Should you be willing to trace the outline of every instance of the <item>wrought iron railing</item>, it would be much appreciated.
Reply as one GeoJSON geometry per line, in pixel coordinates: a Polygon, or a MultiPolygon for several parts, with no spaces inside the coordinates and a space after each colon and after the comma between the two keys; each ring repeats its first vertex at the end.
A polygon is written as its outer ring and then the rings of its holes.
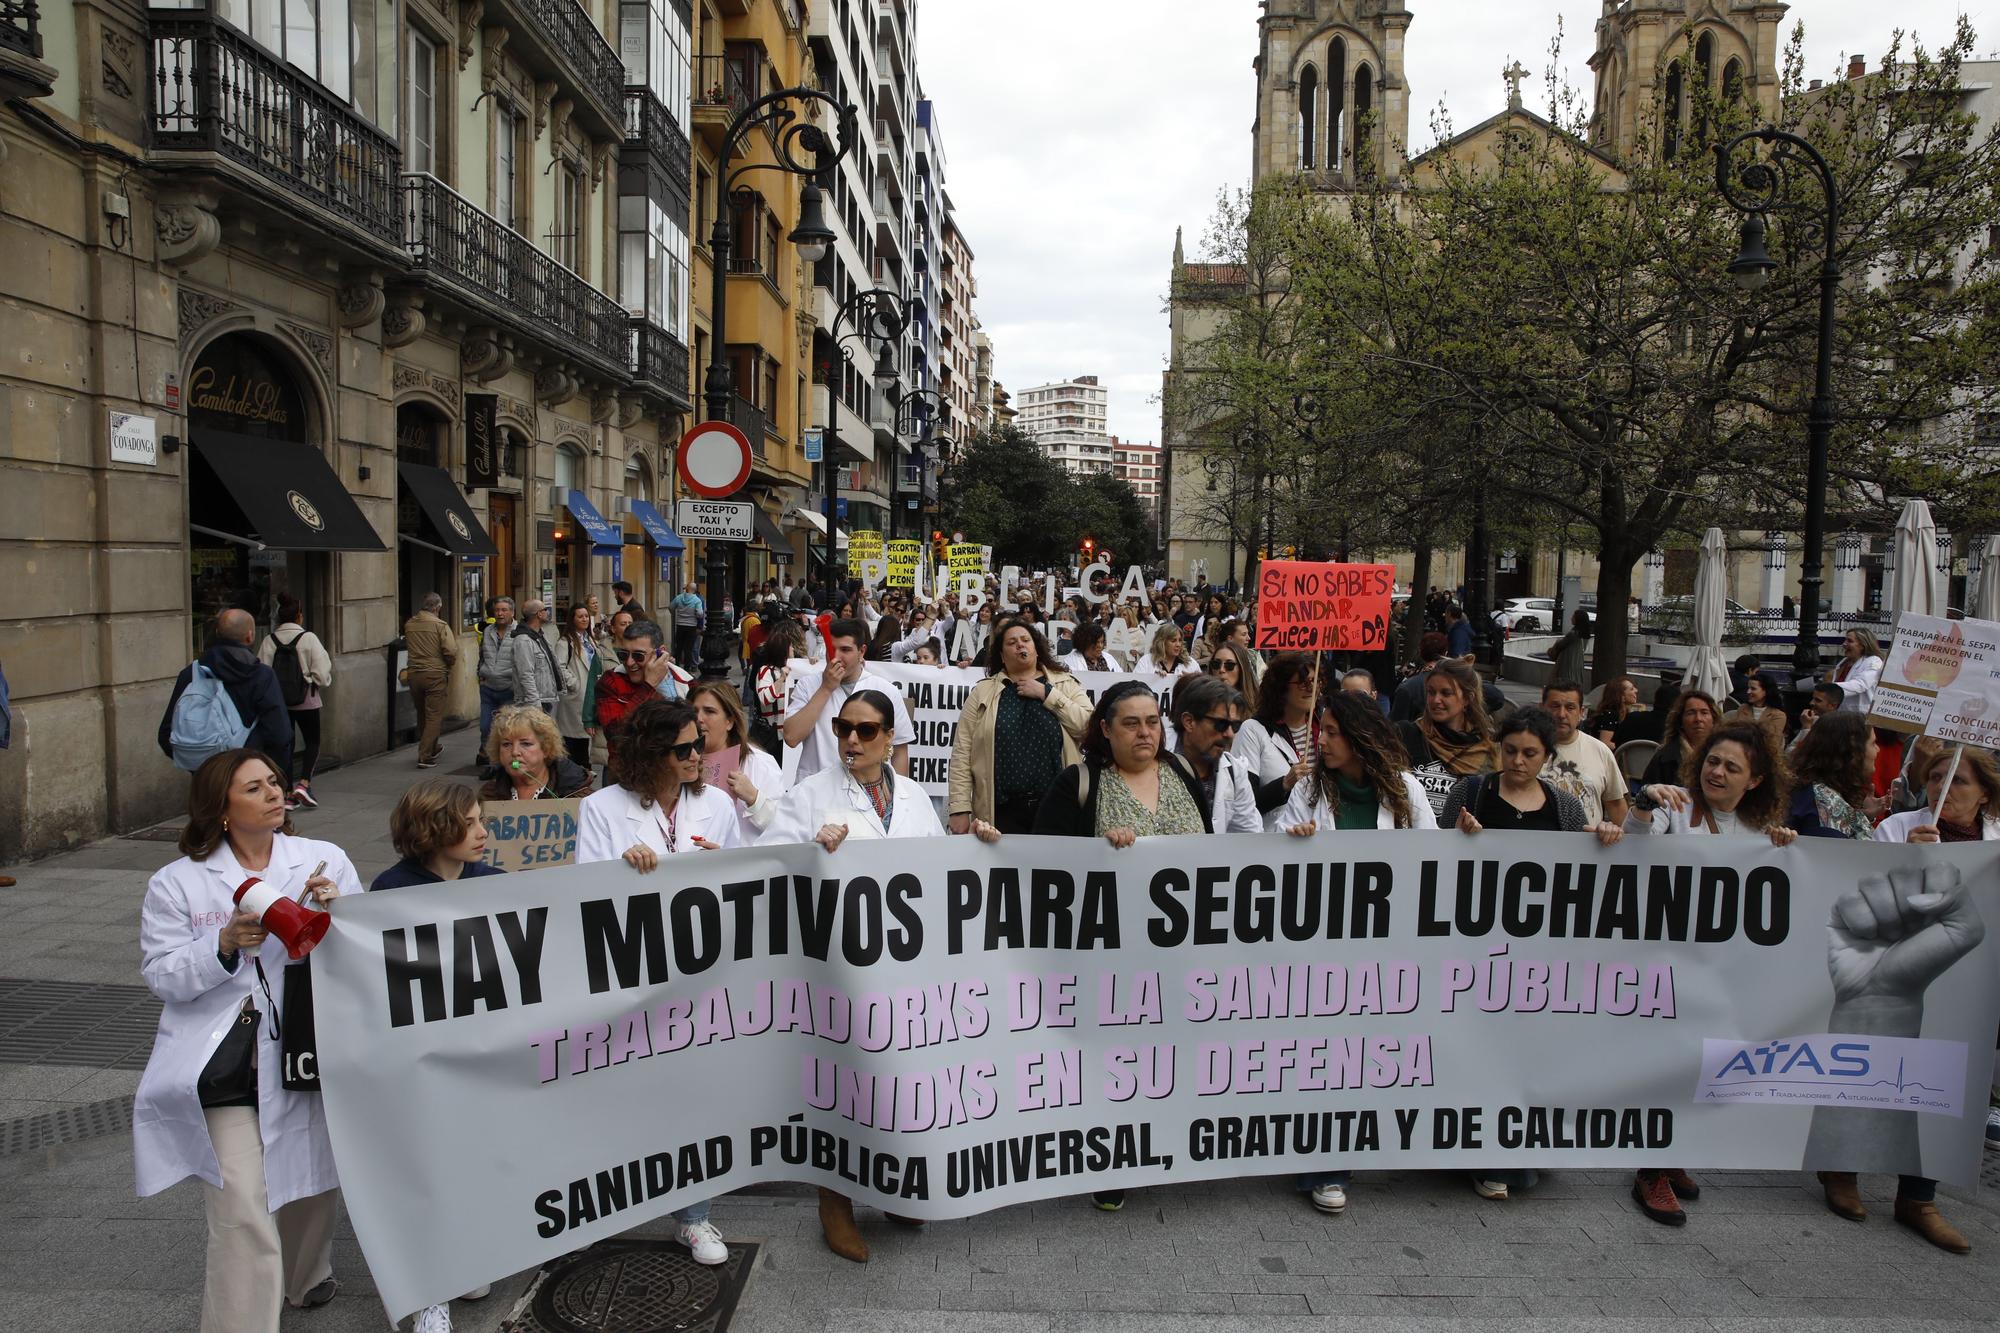
{"type": "Polygon", "coordinates": [[[705,55],[694,57],[694,82],[692,86],[692,103],[698,109],[719,109],[733,117],[758,97],[755,88],[745,74],[741,64],[723,55],[705,55]]]}
{"type": "Polygon", "coordinates": [[[680,199],[687,200],[691,188],[691,155],[688,137],[665,106],[649,88],[642,86],[627,86],[624,95],[626,149],[643,152],[664,171],[666,180],[680,199]]]}
{"type": "Polygon", "coordinates": [[[418,268],[454,283],[463,292],[555,336],[563,346],[574,346],[615,366],[628,366],[630,316],[620,304],[434,177],[423,174],[404,175],[404,242],[418,268]]]}
{"type": "Polygon", "coordinates": [[[39,60],[43,53],[42,39],[39,30],[39,18],[36,0],[0,0],[0,47],[18,52],[39,60]]]}
{"type": "Polygon", "coordinates": [[[642,316],[632,316],[630,324],[629,358],[628,365],[630,372],[641,385],[655,389],[683,406],[690,404],[689,351],[682,341],[642,316]]]}
{"type": "Polygon", "coordinates": [[[765,458],[765,412],[744,398],[738,395],[732,403],[734,422],[750,441],[753,456],[758,459],[765,458]]]}
{"type": "Polygon", "coordinates": [[[582,92],[594,100],[606,116],[615,122],[620,111],[626,79],[623,59],[598,28],[590,13],[574,0],[505,0],[506,6],[518,12],[533,29],[531,36],[538,38],[569,71],[582,92]]]}
{"type": "Polygon", "coordinates": [[[153,16],[150,23],[150,140],[157,151],[208,151],[243,165],[277,185],[289,196],[304,196],[394,245],[400,238],[397,197],[401,158],[397,144],[305,76],[211,16],[153,16]]]}

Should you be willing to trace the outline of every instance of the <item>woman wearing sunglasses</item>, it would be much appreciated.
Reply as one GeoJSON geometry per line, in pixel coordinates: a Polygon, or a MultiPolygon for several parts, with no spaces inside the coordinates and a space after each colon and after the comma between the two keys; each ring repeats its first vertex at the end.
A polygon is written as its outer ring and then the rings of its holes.
{"type": "MultiPolygon", "coordinates": [[[[618,783],[583,799],[578,810],[576,856],[578,864],[622,859],[642,874],[651,873],[665,855],[741,845],[735,804],[728,794],[705,783],[703,745],[696,708],[686,702],[653,698],[640,703],[625,719],[612,769],[618,783]]],[[[696,1263],[712,1266],[724,1263],[729,1255],[718,1229],[708,1221],[709,1203],[706,1199],[675,1211],[677,1241],[689,1248],[696,1263]]]]}
{"type": "MultiPolygon", "coordinates": [[[[816,842],[831,854],[850,839],[863,840],[941,836],[945,833],[927,794],[918,783],[898,776],[891,764],[895,712],[891,700],[879,690],[862,689],[848,697],[831,723],[839,764],[820,769],[781,796],[763,798],[752,816],[761,816],[768,805],[776,807],[757,842],[762,845],[816,842]]],[[[831,1252],[856,1263],[868,1262],[869,1250],[856,1225],[851,1198],[824,1187],[819,1190],[819,1214],[826,1243],[831,1252]]],[[[976,821],[970,830],[983,841],[996,842],[1001,834],[989,822],[976,821]]],[[[914,1228],[922,1222],[889,1214],[891,1220],[914,1228]]]]}
{"type": "Polygon", "coordinates": [[[1240,646],[1233,641],[1225,641],[1216,648],[1206,667],[1208,673],[1219,678],[1221,682],[1242,695],[1246,709],[1253,715],[1258,711],[1256,668],[1249,655],[1251,650],[1240,646]]]}

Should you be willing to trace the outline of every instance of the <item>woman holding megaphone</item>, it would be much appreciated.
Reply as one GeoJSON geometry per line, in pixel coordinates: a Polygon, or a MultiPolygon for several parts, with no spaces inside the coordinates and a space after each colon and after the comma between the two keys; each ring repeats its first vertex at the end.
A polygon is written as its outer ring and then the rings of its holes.
{"type": "Polygon", "coordinates": [[[327,923],[317,908],[361,886],[347,855],[332,843],[293,836],[282,774],[268,756],[239,748],[210,757],[193,775],[180,858],[152,876],[141,911],[142,973],[163,1007],[153,1049],[135,1097],[133,1116],[137,1191],[147,1197],[192,1176],[203,1182],[208,1228],[202,1333],[276,1333],[283,1304],[310,1309],[334,1298],[331,1260],[337,1180],[320,1097],[284,1089],[281,1041],[284,968],[316,944],[327,923]]]}

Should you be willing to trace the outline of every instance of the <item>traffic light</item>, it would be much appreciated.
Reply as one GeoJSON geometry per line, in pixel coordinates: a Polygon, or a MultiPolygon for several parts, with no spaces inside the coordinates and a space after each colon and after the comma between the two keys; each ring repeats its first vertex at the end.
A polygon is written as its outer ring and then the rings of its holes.
{"type": "Polygon", "coordinates": [[[1096,546],[1094,538],[1086,535],[1080,543],[1080,549],[1087,562],[1094,558],[1096,546]]]}
{"type": "Polygon", "coordinates": [[[948,557],[945,535],[941,530],[934,530],[932,536],[932,545],[936,562],[942,564],[946,562],[948,557]]]}

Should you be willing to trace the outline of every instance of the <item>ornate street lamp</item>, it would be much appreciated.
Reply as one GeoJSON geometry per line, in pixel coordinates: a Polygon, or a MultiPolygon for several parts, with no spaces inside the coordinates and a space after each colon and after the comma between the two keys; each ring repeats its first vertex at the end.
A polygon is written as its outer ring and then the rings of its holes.
{"type": "MultiPolygon", "coordinates": [[[[851,349],[845,344],[857,342],[871,348],[872,376],[877,393],[888,394],[899,378],[893,360],[894,349],[910,323],[913,312],[908,298],[887,287],[856,291],[839,306],[829,335],[844,364],[852,361],[851,349]]],[[[830,570],[833,563],[836,499],[834,456],[839,437],[833,412],[825,424],[821,501],[827,541],[827,564],[830,570]]]]}
{"type": "Polygon", "coordinates": [[[1778,266],[1766,249],[1765,214],[1800,210],[1803,202],[1784,197],[1788,170],[1802,170],[1819,184],[1825,202],[1820,220],[1823,241],[1814,390],[1809,406],[1808,431],[1809,455],[1799,625],[1794,651],[1795,690],[1809,690],[1820,666],[1818,632],[1830,442],[1834,419],[1832,353],[1837,296],[1841,276],[1837,255],[1840,192],[1826,159],[1805,139],[1770,125],[1738,135],[1716,147],[1718,189],[1731,206],[1747,215],[1741,231],[1740,248],[1728,271],[1745,290],[1761,286],[1778,266]],[[1767,158],[1732,169],[1732,158],[1738,148],[1753,139],[1770,146],[1767,158]]]}
{"type": "MultiPolygon", "coordinates": [[[[857,140],[858,108],[821,91],[801,86],[778,90],[757,99],[735,116],[724,134],[717,164],[720,198],[730,198],[738,180],[756,171],[775,171],[804,178],[798,222],[788,237],[805,263],[817,264],[835,238],[823,215],[823,194],[813,179],[849,152],[857,140]],[[732,165],[742,138],[752,127],[763,127],[773,140],[775,162],[732,165]],[[831,139],[820,126],[802,118],[804,108],[814,102],[824,103],[837,119],[837,139],[831,139]]],[[[705,410],[710,421],[731,421],[735,386],[727,349],[727,280],[733,248],[733,228],[729,210],[718,209],[711,237],[712,270],[711,357],[704,381],[705,410]]],[[[733,630],[721,614],[726,595],[729,562],[723,544],[710,540],[708,572],[708,628],[703,647],[703,676],[716,677],[726,674],[733,630]]]]}

